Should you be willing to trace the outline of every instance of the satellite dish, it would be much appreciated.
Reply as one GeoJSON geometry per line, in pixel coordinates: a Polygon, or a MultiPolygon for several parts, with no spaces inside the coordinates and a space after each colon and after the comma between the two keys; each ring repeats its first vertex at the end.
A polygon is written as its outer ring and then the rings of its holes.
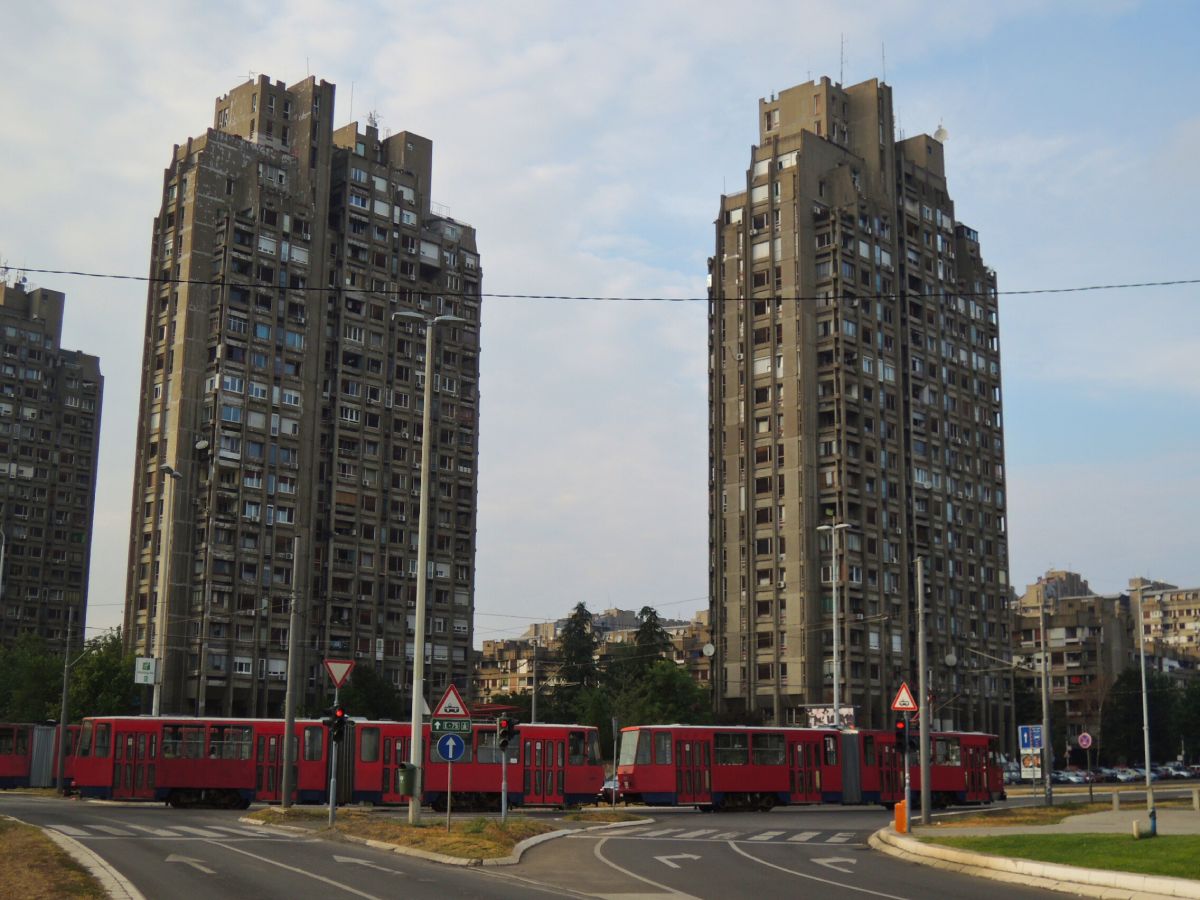
{"type": "Polygon", "coordinates": [[[953,651],[950,652],[945,655],[945,662],[946,666],[951,667],[955,667],[957,664],[957,657],[953,651]]]}
{"type": "Polygon", "coordinates": [[[715,653],[715,646],[711,643],[707,643],[703,646],[702,650],[703,656],[711,658],[715,653]]]}
{"type": "Polygon", "coordinates": [[[939,142],[945,144],[949,137],[949,133],[940,121],[939,125],[934,134],[934,138],[939,142]]]}

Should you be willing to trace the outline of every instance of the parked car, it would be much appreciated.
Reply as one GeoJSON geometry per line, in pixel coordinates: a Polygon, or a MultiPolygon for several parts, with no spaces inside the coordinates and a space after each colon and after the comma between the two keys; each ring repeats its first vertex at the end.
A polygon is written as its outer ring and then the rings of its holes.
{"type": "Polygon", "coordinates": [[[619,789],[617,780],[614,776],[604,780],[601,790],[597,793],[596,802],[600,804],[612,805],[619,796],[619,789]]]}
{"type": "Polygon", "coordinates": [[[1139,776],[1137,772],[1129,768],[1119,768],[1115,770],[1115,778],[1118,783],[1129,783],[1138,780],[1139,776]]]}

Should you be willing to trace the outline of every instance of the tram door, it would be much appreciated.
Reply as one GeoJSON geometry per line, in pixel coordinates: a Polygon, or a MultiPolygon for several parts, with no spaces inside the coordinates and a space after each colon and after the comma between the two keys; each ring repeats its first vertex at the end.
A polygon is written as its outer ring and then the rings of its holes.
{"type": "Polygon", "coordinates": [[[817,740],[800,741],[793,745],[790,763],[791,796],[790,802],[798,804],[821,803],[820,754],[820,744],[817,740]]]}
{"type": "Polygon", "coordinates": [[[965,800],[971,802],[989,800],[986,773],[986,752],[983,748],[972,746],[964,746],[963,750],[965,775],[965,800]]]}
{"type": "Polygon", "coordinates": [[[278,734],[259,734],[257,738],[255,763],[256,769],[256,795],[259,800],[266,802],[280,802],[282,782],[282,733],[278,734]]]}
{"type": "Polygon", "coordinates": [[[407,799],[409,795],[401,793],[400,778],[404,765],[409,762],[410,748],[409,736],[398,736],[394,738],[385,736],[383,758],[384,763],[383,774],[383,796],[384,802],[399,802],[402,798],[407,799]]]}
{"type": "Polygon", "coordinates": [[[681,805],[711,803],[711,740],[692,737],[679,737],[675,743],[676,788],[677,802],[681,805]]]}
{"type": "Polygon", "coordinates": [[[880,803],[893,803],[903,799],[903,755],[897,752],[895,743],[876,742],[876,751],[878,755],[880,796],[880,803]]]}
{"type": "Polygon", "coordinates": [[[114,751],[113,790],[112,795],[114,799],[152,799],[154,795],[155,775],[156,736],[141,732],[126,732],[118,731],[115,736],[114,751]]]}
{"type": "Polygon", "coordinates": [[[565,741],[561,739],[539,738],[532,738],[524,741],[524,803],[529,804],[542,804],[555,805],[563,803],[564,783],[565,741]]]}

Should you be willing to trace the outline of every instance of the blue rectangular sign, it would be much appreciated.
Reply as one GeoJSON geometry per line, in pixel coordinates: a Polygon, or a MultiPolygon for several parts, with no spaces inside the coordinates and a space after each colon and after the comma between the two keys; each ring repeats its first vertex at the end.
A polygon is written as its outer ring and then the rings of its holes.
{"type": "Polygon", "coordinates": [[[1022,751],[1034,751],[1042,749],[1043,743],[1043,730],[1041,725],[1023,725],[1018,727],[1019,737],[1019,746],[1022,751]]]}

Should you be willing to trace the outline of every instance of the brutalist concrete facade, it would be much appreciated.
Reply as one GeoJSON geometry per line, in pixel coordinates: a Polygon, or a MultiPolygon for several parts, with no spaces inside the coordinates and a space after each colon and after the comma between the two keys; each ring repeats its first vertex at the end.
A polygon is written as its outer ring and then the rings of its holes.
{"type": "Polygon", "coordinates": [[[807,708],[832,702],[832,546],[823,525],[848,525],[840,532],[841,703],[855,708],[857,724],[879,728],[892,720],[890,703],[902,680],[917,688],[915,559],[926,560],[928,646],[935,725],[1003,732],[1008,721],[1008,673],[988,671],[1009,654],[1010,627],[1001,387],[995,274],[982,263],[977,233],[958,220],[946,184],[941,142],[925,135],[895,142],[890,86],[874,80],[843,88],[825,78],[789,89],[759,104],[759,142],[753,147],[744,190],[722,197],[710,267],[710,599],[716,656],[713,667],[714,698],[719,712],[770,721],[805,723],[807,708]]]}
{"type": "Polygon", "coordinates": [[[8,644],[27,631],[43,637],[51,651],[63,651],[69,625],[71,645],[78,650],[85,632],[103,388],[98,357],[61,348],[65,295],[56,291],[0,281],[0,643],[8,644]]]}
{"type": "Polygon", "coordinates": [[[437,332],[430,537],[426,686],[434,698],[450,681],[468,687],[473,622],[477,452],[480,266],[473,228],[436,212],[431,200],[433,144],[410,132],[381,137],[376,125],[333,127],[335,85],[311,78],[290,87],[262,76],[216,100],[213,128],[176,149],[166,174],[152,248],[125,625],[130,647],[148,657],[166,645],[162,711],[242,716],[279,715],[285,691],[289,605],[295,597],[303,622],[301,701],[319,705],[330,691],[322,659],[354,659],[408,692],[414,647],[415,585],[425,326],[392,318],[400,310],[456,315],[468,321],[437,332]]]}

